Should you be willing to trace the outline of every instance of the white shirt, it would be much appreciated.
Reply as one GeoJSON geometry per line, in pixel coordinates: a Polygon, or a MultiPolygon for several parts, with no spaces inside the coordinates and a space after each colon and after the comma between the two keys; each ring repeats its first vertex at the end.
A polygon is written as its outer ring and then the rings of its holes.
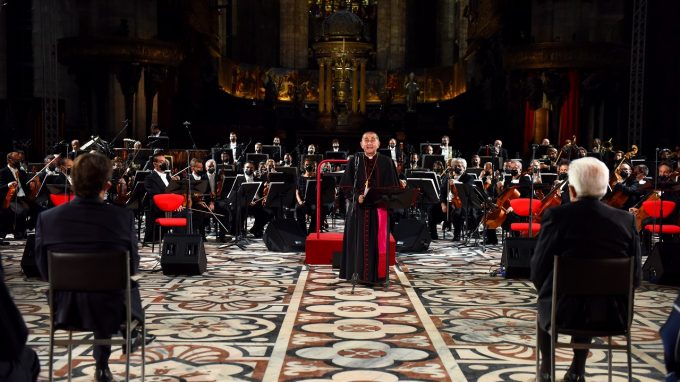
{"type": "Polygon", "coordinates": [[[448,159],[450,154],[448,146],[442,146],[441,149],[441,155],[448,159]]]}
{"type": "Polygon", "coordinates": [[[7,166],[11,171],[13,175],[17,182],[16,196],[18,197],[22,197],[26,196],[26,195],[21,185],[21,183],[19,177],[18,170],[13,168],[9,166],[7,166]]]}
{"type": "Polygon", "coordinates": [[[202,178],[198,175],[192,172],[192,178],[193,176],[194,180],[198,180],[197,181],[201,179],[202,178]]]}
{"type": "Polygon", "coordinates": [[[163,182],[167,188],[168,184],[169,186],[169,182],[168,180],[165,172],[157,171],[159,170],[154,170],[160,177],[163,182]]]}
{"type": "Polygon", "coordinates": [[[215,175],[214,173],[212,174],[209,173],[207,174],[211,191],[212,192],[216,192],[215,183],[215,175]]]}
{"type": "Polygon", "coordinates": [[[390,147],[391,158],[393,161],[397,161],[398,160],[396,156],[396,146],[394,147],[390,147]]]}

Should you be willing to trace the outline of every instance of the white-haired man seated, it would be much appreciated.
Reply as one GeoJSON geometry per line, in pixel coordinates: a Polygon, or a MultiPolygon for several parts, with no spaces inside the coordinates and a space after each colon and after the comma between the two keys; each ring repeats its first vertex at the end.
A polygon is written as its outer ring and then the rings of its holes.
{"type": "MultiPolygon", "coordinates": [[[[550,338],[549,338],[554,256],[585,258],[635,257],[635,287],[640,283],[640,245],[633,215],[625,211],[614,209],[599,201],[606,193],[610,172],[604,163],[595,158],[587,157],[571,162],[568,172],[570,194],[572,203],[550,209],[545,212],[534,255],[531,261],[531,279],[538,292],[538,316],[539,322],[538,339],[542,360],[539,381],[550,381],[550,338]]],[[[557,316],[561,324],[576,325],[583,322],[586,316],[585,311],[590,312],[591,319],[601,313],[602,320],[598,324],[609,325],[621,325],[618,321],[622,317],[611,317],[607,314],[609,303],[616,304],[613,296],[611,301],[597,302],[581,299],[577,301],[571,300],[559,306],[557,316]]],[[[574,350],[574,356],[570,367],[565,376],[564,381],[585,381],[585,362],[589,350],[574,350]]],[[[590,343],[591,338],[572,337],[572,342],[590,343]]]]}

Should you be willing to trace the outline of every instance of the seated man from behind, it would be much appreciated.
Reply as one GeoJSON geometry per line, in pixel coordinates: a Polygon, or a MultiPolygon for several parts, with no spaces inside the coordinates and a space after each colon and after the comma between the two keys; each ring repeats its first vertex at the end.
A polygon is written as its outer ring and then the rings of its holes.
{"type": "MultiPolygon", "coordinates": [[[[607,190],[609,171],[604,163],[592,157],[585,157],[571,162],[568,172],[569,188],[571,203],[546,210],[542,220],[541,229],[531,263],[531,279],[538,292],[538,343],[542,361],[539,381],[549,381],[551,368],[550,359],[550,335],[554,256],[590,258],[635,257],[635,287],[640,284],[640,245],[633,215],[600,202],[607,190]]],[[[561,323],[574,327],[595,323],[604,326],[618,328],[626,322],[620,322],[623,318],[608,313],[620,311],[614,306],[621,305],[616,297],[607,297],[605,301],[598,300],[572,299],[560,302],[556,315],[561,323]]],[[[564,381],[585,381],[585,365],[588,349],[575,349],[571,365],[565,376],[564,381]]],[[[590,343],[591,337],[572,337],[572,343],[590,343]]]]}
{"type": "MultiPolygon", "coordinates": [[[[140,258],[138,252],[132,211],[104,202],[105,193],[111,186],[112,165],[110,160],[98,153],[87,153],[77,157],[72,171],[72,179],[75,198],[70,202],[44,212],[39,216],[36,229],[36,260],[43,278],[48,280],[47,254],[48,250],[58,251],[85,252],[115,249],[129,251],[132,275],[137,272],[140,258]]],[[[56,324],[67,324],[93,331],[96,338],[107,339],[119,331],[124,320],[124,292],[110,293],[79,293],[63,292],[56,295],[53,302],[56,324]]],[[[94,346],[93,355],[96,361],[96,381],[111,381],[112,377],[108,364],[112,346],[104,345],[94,346]]],[[[144,315],[137,283],[133,281],[132,288],[132,311],[133,319],[143,322],[144,315]]],[[[133,349],[141,345],[140,333],[134,333],[133,349]]],[[[147,344],[153,338],[147,337],[147,344]]]]}

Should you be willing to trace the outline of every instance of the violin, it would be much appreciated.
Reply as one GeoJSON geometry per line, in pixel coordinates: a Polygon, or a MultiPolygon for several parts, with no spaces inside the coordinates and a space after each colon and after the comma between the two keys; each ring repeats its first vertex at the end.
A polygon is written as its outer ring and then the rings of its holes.
{"type": "Polygon", "coordinates": [[[635,206],[630,209],[634,211],[636,227],[636,229],[641,232],[642,228],[642,222],[650,216],[645,210],[644,208],[641,208],[643,202],[648,201],[654,201],[662,199],[658,192],[655,190],[648,194],[638,202],[635,206]]]}
{"type": "Polygon", "coordinates": [[[458,193],[458,190],[453,179],[450,179],[449,183],[449,187],[452,194],[452,197],[451,202],[457,210],[462,208],[462,201],[458,193]]]}

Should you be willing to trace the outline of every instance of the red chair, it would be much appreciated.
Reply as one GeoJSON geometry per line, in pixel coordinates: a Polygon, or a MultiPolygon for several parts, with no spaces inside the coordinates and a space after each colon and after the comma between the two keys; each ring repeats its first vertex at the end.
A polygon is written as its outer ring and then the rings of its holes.
{"type": "Polygon", "coordinates": [[[50,194],[49,197],[51,202],[54,206],[58,206],[71,201],[74,197],[73,194],[50,194]]]}
{"type": "MultiPolygon", "coordinates": [[[[529,217],[530,204],[532,207],[532,213],[536,213],[541,205],[541,201],[537,199],[533,199],[531,204],[529,198],[519,198],[510,200],[510,204],[514,212],[519,216],[525,218],[529,217]]],[[[510,230],[522,233],[529,233],[529,222],[518,222],[510,224],[510,230]]],[[[533,236],[540,231],[540,223],[532,222],[531,233],[529,236],[533,236]]]]}
{"type": "MultiPolygon", "coordinates": [[[[176,210],[181,206],[185,199],[183,195],[173,194],[158,194],[153,197],[154,204],[162,211],[165,212],[165,217],[161,218],[156,218],[154,224],[158,225],[159,239],[161,238],[162,227],[166,227],[170,228],[175,227],[183,227],[187,225],[187,218],[172,218],[172,212],[176,210]]],[[[152,239],[152,253],[154,250],[156,232],[154,227],[152,239]]],[[[162,247],[159,243],[159,253],[162,247]]]]}
{"type": "MultiPolygon", "coordinates": [[[[647,201],[643,202],[642,207],[647,214],[652,218],[657,219],[664,219],[671,215],[671,214],[675,208],[675,202],[669,201],[654,200],[652,201],[647,201]]],[[[660,224],[656,223],[644,225],[644,230],[651,232],[653,234],[666,234],[675,235],[680,234],[680,226],[673,224],[660,224]]]]}

